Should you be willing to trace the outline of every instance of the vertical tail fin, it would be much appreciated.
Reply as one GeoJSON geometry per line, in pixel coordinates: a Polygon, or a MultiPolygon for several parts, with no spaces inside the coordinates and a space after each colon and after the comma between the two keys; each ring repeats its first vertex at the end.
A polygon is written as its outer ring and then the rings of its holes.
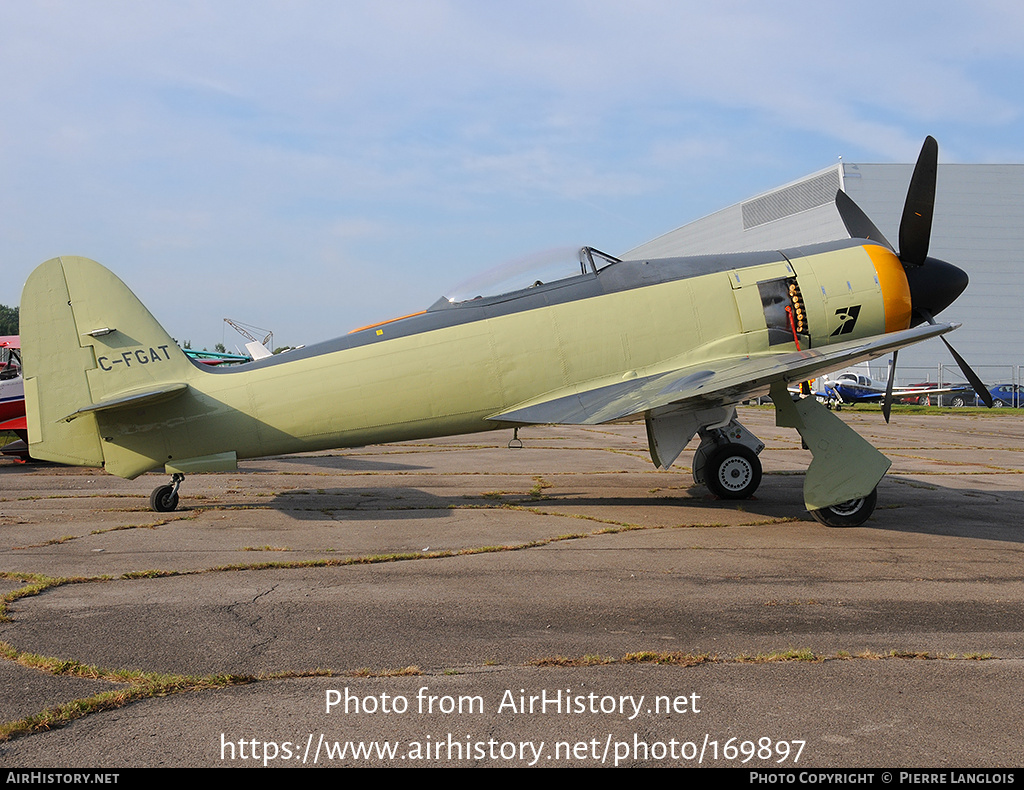
{"type": "Polygon", "coordinates": [[[116,459],[121,469],[111,468],[111,451],[106,454],[97,416],[126,402],[152,401],[186,389],[185,382],[197,373],[195,367],[136,297],[114,274],[93,260],[77,257],[61,257],[44,262],[30,276],[23,291],[20,314],[30,452],[33,457],[81,466],[107,466],[113,473],[132,477],[160,464],[156,458],[116,459]]]}

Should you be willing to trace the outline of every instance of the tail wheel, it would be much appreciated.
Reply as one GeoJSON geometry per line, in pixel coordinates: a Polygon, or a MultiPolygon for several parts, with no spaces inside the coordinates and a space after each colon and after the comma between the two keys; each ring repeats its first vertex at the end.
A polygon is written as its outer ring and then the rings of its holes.
{"type": "Polygon", "coordinates": [[[174,485],[164,485],[153,490],[150,499],[151,508],[155,511],[160,512],[170,512],[175,510],[179,501],[179,497],[174,485]]]}
{"type": "Polygon", "coordinates": [[[705,483],[712,493],[724,499],[743,499],[752,496],[759,486],[762,478],[762,466],[755,452],[744,445],[732,443],[722,446],[713,452],[708,459],[704,470],[705,483]]]}
{"type": "Polygon", "coordinates": [[[829,527],[848,527],[861,526],[872,514],[877,504],[877,488],[865,497],[852,500],[817,510],[811,510],[810,513],[815,520],[829,527]]]}

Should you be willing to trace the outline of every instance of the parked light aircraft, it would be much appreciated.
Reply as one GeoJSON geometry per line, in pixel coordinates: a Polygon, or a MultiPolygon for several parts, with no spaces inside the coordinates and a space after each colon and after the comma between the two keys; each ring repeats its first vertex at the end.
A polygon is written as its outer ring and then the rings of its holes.
{"type": "MultiPolygon", "coordinates": [[[[21,305],[30,445],[33,456],[70,464],[98,466],[128,479],[162,467],[173,479],[150,496],[154,510],[174,510],[185,473],[234,470],[238,459],[442,436],[535,424],[597,424],[645,420],[653,463],[667,469],[696,434],[701,440],[692,466],[695,480],[723,498],[751,496],[761,482],[760,441],[736,420],[737,403],[771,392],[779,425],[796,428],[813,457],[804,479],[804,503],[818,521],[835,526],[862,524],[875,508],[877,486],[891,462],[812,397],[793,399],[786,386],[956,329],[932,318],[960,295],[968,279],[961,269],[928,256],[938,146],[927,138],[912,179],[900,228],[900,252],[895,253],[864,213],[841,191],[835,199],[852,239],[780,251],[651,260],[620,260],[584,247],[574,273],[510,292],[461,300],[443,298],[421,313],[364,328],[335,340],[231,368],[209,368],[191,362],[125,285],[99,263],[80,257],[59,257],[41,264],[26,282],[21,305]]],[[[953,352],[973,384],[974,372],[953,352]]]]}
{"type": "Polygon", "coordinates": [[[25,398],[20,353],[20,337],[15,336],[0,336],[0,432],[13,432],[20,438],[0,448],[0,453],[26,459],[28,454],[25,398]]]}
{"type": "MultiPolygon", "coordinates": [[[[848,370],[833,376],[827,375],[820,377],[816,382],[813,394],[830,408],[840,409],[842,405],[867,403],[880,404],[885,400],[888,384],[872,379],[867,372],[848,370]]],[[[931,397],[941,394],[970,391],[968,386],[947,387],[939,388],[937,384],[920,386],[896,387],[891,388],[891,397],[907,402],[903,399],[919,396],[931,397]]]]}

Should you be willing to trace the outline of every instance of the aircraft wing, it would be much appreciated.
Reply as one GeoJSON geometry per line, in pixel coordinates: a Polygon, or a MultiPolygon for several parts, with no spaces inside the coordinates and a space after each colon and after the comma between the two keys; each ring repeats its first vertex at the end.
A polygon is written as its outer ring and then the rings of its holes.
{"type": "Polygon", "coordinates": [[[0,431],[23,431],[27,430],[27,418],[23,415],[1,422],[0,423],[0,431]]]}
{"type": "MultiPolygon", "coordinates": [[[[913,387],[895,387],[892,393],[894,398],[901,398],[919,395],[935,395],[961,391],[969,389],[969,385],[954,386],[941,388],[913,387]]],[[[859,403],[874,403],[884,401],[885,391],[858,393],[852,402],[859,403]]],[[[826,395],[832,395],[836,389],[832,387],[833,392],[829,393],[826,387],[826,395]]]]}
{"type": "Polygon", "coordinates": [[[532,424],[598,424],[639,418],[646,412],[664,407],[702,409],[717,405],[734,404],[768,391],[771,384],[779,380],[789,383],[812,379],[826,372],[881,356],[886,353],[956,329],[960,324],[926,324],[907,330],[803,351],[725,358],[687,366],[656,374],[587,388],[583,385],[565,390],[559,390],[488,417],[493,421],[532,424]]]}
{"type": "Polygon", "coordinates": [[[967,384],[938,388],[916,387],[909,387],[901,388],[897,387],[893,389],[893,397],[899,397],[918,395],[928,395],[943,394],[962,391],[971,387],[967,384]]]}

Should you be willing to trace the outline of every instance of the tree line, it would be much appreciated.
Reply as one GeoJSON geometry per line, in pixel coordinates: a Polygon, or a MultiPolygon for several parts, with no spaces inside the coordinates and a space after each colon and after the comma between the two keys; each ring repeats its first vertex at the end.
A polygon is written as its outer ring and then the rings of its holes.
{"type": "Polygon", "coordinates": [[[12,308],[5,305],[0,304],[0,335],[19,335],[19,309],[17,306],[12,308]]]}

